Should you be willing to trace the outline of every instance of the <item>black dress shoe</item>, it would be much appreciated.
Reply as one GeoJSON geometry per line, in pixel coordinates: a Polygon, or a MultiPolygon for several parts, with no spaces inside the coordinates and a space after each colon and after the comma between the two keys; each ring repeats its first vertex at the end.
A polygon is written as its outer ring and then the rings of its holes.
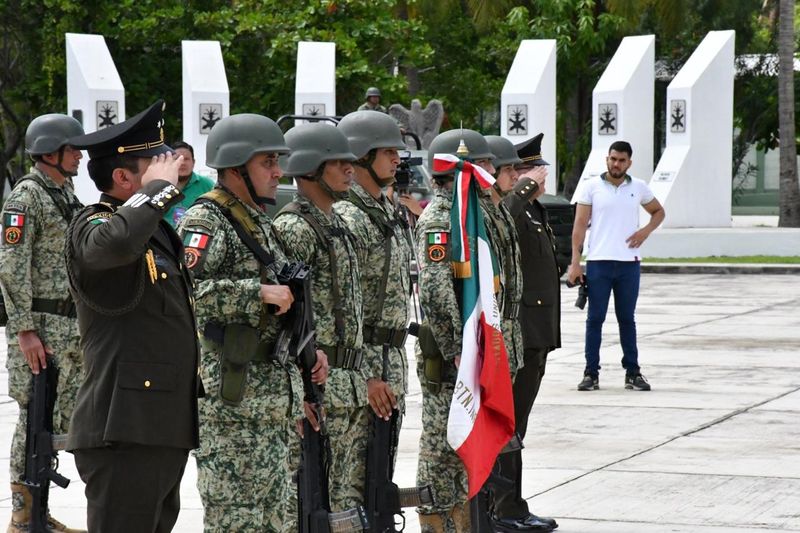
{"type": "Polygon", "coordinates": [[[548,533],[555,529],[547,523],[538,519],[535,515],[529,514],[528,516],[520,518],[494,518],[495,530],[506,533],[525,532],[548,533]]]}
{"type": "Polygon", "coordinates": [[[546,524],[552,529],[558,529],[558,524],[554,519],[546,517],[540,517],[531,513],[525,519],[525,521],[533,524],[542,523],[546,524]]]}

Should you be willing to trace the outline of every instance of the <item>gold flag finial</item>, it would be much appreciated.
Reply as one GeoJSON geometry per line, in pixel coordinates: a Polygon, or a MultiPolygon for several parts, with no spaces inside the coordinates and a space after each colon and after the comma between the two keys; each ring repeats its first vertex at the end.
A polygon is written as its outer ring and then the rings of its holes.
{"type": "Polygon", "coordinates": [[[461,139],[457,150],[456,155],[462,158],[466,158],[469,154],[469,151],[463,139],[461,139]]]}

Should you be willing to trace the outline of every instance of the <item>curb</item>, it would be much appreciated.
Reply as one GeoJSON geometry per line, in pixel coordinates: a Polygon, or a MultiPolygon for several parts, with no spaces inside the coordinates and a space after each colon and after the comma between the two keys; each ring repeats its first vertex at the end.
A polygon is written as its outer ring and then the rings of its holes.
{"type": "Polygon", "coordinates": [[[641,273],[678,274],[758,274],[773,275],[800,274],[800,264],[722,264],[700,263],[695,264],[691,263],[641,263],[641,273]]]}

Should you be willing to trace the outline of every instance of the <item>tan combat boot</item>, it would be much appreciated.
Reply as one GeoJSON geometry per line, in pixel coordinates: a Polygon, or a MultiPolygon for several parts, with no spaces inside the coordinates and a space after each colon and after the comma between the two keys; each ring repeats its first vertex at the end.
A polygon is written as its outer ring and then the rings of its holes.
{"type": "Polygon", "coordinates": [[[467,502],[456,506],[452,509],[451,513],[455,528],[456,533],[471,533],[471,524],[470,503],[467,502]]]}
{"type": "MultiPolygon", "coordinates": [[[[6,533],[27,533],[29,529],[30,516],[32,505],[32,500],[30,492],[24,485],[16,483],[11,483],[12,501],[12,512],[11,521],[6,533]]],[[[71,529],[53,518],[48,511],[47,522],[47,532],[70,533],[87,533],[86,530],[71,529]]]]}
{"type": "Polygon", "coordinates": [[[445,526],[445,519],[443,515],[435,513],[433,514],[418,514],[421,531],[421,533],[446,533],[445,526]]]}

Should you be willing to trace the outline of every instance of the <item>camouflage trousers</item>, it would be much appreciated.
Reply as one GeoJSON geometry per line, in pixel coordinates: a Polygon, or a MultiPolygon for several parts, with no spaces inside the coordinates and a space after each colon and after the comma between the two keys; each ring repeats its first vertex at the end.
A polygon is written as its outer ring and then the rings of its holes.
{"type": "Polygon", "coordinates": [[[326,420],[331,449],[331,457],[329,473],[329,485],[331,512],[340,512],[363,504],[363,497],[365,489],[366,465],[366,452],[369,429],[369,416],[365,407],[356,407],[352,408],[328,408],[326,420]]]}
{"type": "MultiPolygon", "coordinates": [[[[27,408],[32,389],[32,374],[24,356],[13,338],[14,344],[9,344],[7,356],[8,384],[8,395],[18,403],[19,412],[10,450],[10,480],[14,482],[21,480],[24,475],[26,458],[25,451],[26,442],[27,408]]],[[[59,371],[59,377],[56,402],[53,419],[53,426],[55,434],[67,434],[78,390],[83,380],[83,363],[79,344],[79,340],[76,336],[73,342],[63,343],[46,343],[54,352],[59,371]]]]}
{"type": "MultiPolygon", "coordinates": [[[[468,485],[467,476],[461,460],[447,441],[447,424],[453,391],[453,384],[443,383],[440,392],[433,393],[423,386],[422,431],[420,439],[417,478],[417,486],[431,485],[435,506],[426,506],[416,509],[421,514],[441,514],[450,512],[455,506],[465,504],[468,500],[468,485]]],[[[423,363],[421,356],[416,367],[422,382],[424,378],[423,363]]],[[[445,527],[446,531],[455,531],[455,527],[449,519],[445,527]]]]}
{"type": "Polygon", "coordinates": [[[506,349],[511,376],[513,381],[517,373],[524,365],[524,352],[522,338],[521,326],[518,319],[502,318],[502,326],[503,338],[506,349]]]}
{"type": "Polygon", "coordinates": [[[198,470],[197,486],[204,506],[204,532],[209,533],[241,531],[276,532],[287,531],[287,524],[292,518],[287,502],[293,486],[289,460],[291,445],[289,436],[294,426],[293,421],[287,417],[284,421],[266,420],[260,423],[239,424],[223,423],[201,418],[201,447],[195,453],[198,470]]]}

